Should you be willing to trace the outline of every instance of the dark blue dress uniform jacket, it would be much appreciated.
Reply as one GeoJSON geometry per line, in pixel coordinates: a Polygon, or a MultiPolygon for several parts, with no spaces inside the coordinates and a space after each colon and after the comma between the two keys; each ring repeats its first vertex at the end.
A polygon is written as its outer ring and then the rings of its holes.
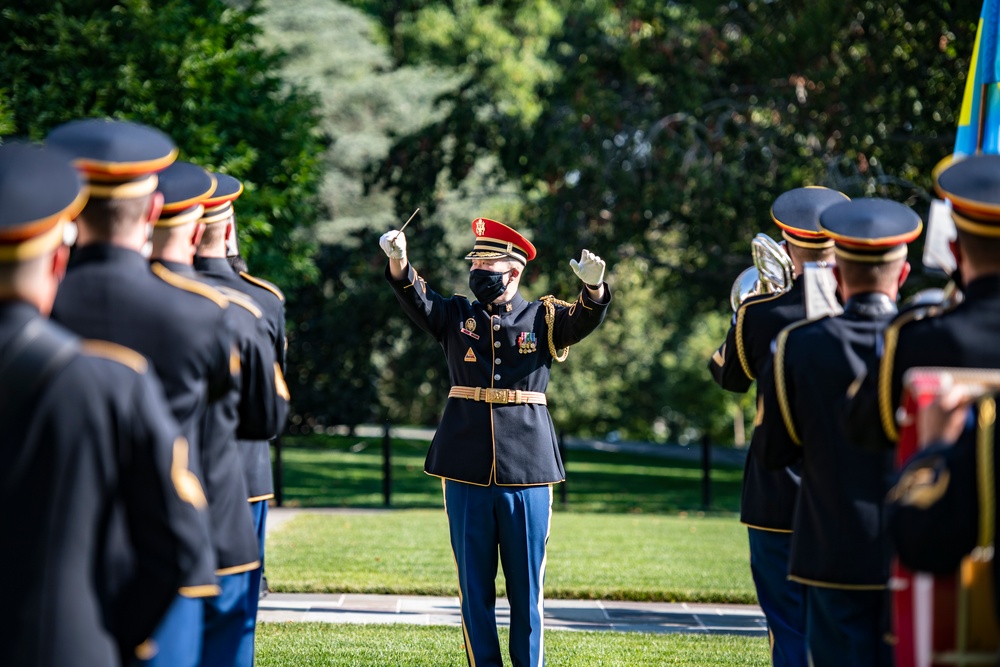
{"type": "Polygon", "coordinates": [[[760,384],[765,414],[773,413],[781,417],[767,422],[769,428],[762,442],[761,456],[765,465],[776,469],[802,459],[802,485],[795,519],[790,560],[790,578],[807,584],[849,589],[884,588],[889,576],[889,547],[884,525],[883,502],[891,480],[892,452],[864,450],[847,437],[840,414],[850,385],[861,372],[876,363],[876,343],[896,311],[894,303],[884,294],[859,294],[848,301],[843,315],[790,326],[779,335],[771,368],[766,369],[760,384]]]}
{"type": "MultiPolygon", "coordinates": [[[[404,310],[418,326],[432,335],[442,345],[448,362],[450,385],[546,392],[553,359],[549,350],[545,308],[541,301],[527,301],[518,294],[506,304],[485,305],[460,296],[446,298],[432,291],[410,265],[407,278],[397,281],[386,271],[386,276],[404,310]]],[[[559,482],[566,478],[552,421],[546,406],[534,404],[493,404],[461,398],[449,398],[426,460],[425,471],[431,475],[477,485],[537,485],[559,482]]],[[[584,290],[571,307],[556,306],[552,336],[557,350],[576,343],[593,331],[602,322],[612,296],[607,285],[604,303],[594,302],[584,290]]]]}
{"type": "MultiPolygon", "coordinates": [[[[149,359],[162,383],[171,411],[192,446],[190,468],[205,483],[202,446],[227,448],[225,440],[201,443],[202,428],[208,405],[222,399],[239,386],[231,364],[235,337],[225,313],[228,304],[218,292],[205,285],[179,276],[162,267],[151,266],[138,252],[110,245],[95,244],[76,249],[61,286],[52,313],[53,318],[81,336],[114,342],[136,350],[149,359]]],[[[246,538],[240,525],[224,525],[225,532],[212,534],[215,544],[246,545],[246,538]]],[[[185,582],[185,594],[195,597],[202,586],[215,586],[215,581],[192,581],[185,582]]],[[[208,496],[228,497],[232,490],[207,487],[208,496]]],[[[246,558],[236,558],[244,563],[230,563],[222,566],[247,564],[246,558]]]]}
{"type": "Polygon", "coordinates": [[[284,378],[286,342],[285,329],[284,296],[279,289],[272,284],[244,273],[236,274],[226,259],[195,256],[194,269],[212,284],[229,287],[246,295],[263,311],[258,326],[264,331],[273,351],[273,358],[278,365],[274,372],[284,395],[276,396],[278,413],[273,417],[276,421],[268,436],[254,435],[241,431],[239,444],[248,490],[248,498],[254,502],[266,500],[274,496],[274,484],[268,440],[282,431],[287,414],[289,397],[284,378]]]}
{"type": "MultiPolygon", "coordinates": [[[[205,501],[199,486],[182,467],[184,445],[176,422],[170,417],[160,386],[139,354],[103,343],[80,343],[75,355],[43,385],[27,413],[12,416],[14,423],[0,423],[0,452],[6,465],[0,477],[0,530],[6,547],[0,551],[0,572],[4,572],[4,604],[0,609],[0,664],[57,667],[68,665],[116,665],[151,633],[189,571],[206,563],[203,556],[209,549],[206,516],[193,504],[205,501]],[[105,540],[114,506],[122,508],[138,566],[122,579],[117,599],[107,600],[100,579],[106,566],[105,540]]],[[[38,311],[25,303],[0,303],[0,357],[12,339],[28,322],[40,320],[38,311]]],[[[46,322],[45,326],[71,336],[59,326],[46,322]]],[[[202,569],[201,576],[212,576],[211,569],[202,569]]]]}
{"type": "MultiPolygon", "coordinates": [[[[257,540],[252,516],[246,502],[248,495],[239,438],[265,439],[273,436],[286,415],[287,403],[275,390],[275,365],[272,347],[262,329],[261,312],[249,297],[223,286],[218,288],[230,305],[224,312],[234,333],[239,359],[231,362],[239,367],[239,390],[232,390],[227,395],[209,406],[203,431],[205,441],[225,440],[227,447],[203,448],[203,470],[208,488],[227,489],[225,496],[210,497],[214,525],[240,536],[239,544],[217,545],[220,569],[231,573],[248,568],[239,566],[259,566],[257,540]]],[[[193,266],[161,261],[166,268],[178,275],[211,284],[210,280],[196,273],[193,266]]]]}
{"type": "Polygon", "coordinates": [[[884,351],[876,372],[869,374],[850,404],[846,420],[851,426],[851,435],[871,448],[895,447],[900,432],[895,420],[896,410],[901,401],[903,376],[908,369],[921,366],[1000,369],[1000,274],[977,278],[963,289],[964,301],[954,306],[920,308],[900,313],[885,332],[884,351]]]}
{"type": "MultiPolygon", "coordinates": [[[[736,312],[725,342],[710,360],[709,368],[715,381],[726,390],[744,394],[772,359],[771,345],[778,333],[787,326],[806,317],[802,280],[796,280],[787,292],[777,295],[764,295],[748,298],[736,312]]],[[[755,426],[744,468],[741,508],[741,522],[750,527],[779,532],[790,532],[800,484],[798,464],[779,470],[768,470],[760,461],[761,440],[768,429],[755,426]]],[[[780,419],[780,415],[765,412],[761,409],[758,398],[757,422],[780,419]]]]}

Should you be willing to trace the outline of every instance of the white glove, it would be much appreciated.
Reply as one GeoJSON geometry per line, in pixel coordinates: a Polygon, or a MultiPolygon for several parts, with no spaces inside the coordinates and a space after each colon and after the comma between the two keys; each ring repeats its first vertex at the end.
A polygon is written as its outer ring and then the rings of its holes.
{"type": "Polygon", "coordinates": [[[603,282],[606,266],[606,262],[599,257],[584,248],[581,254],[580,260],[570,260],[570,265],[574,272],[581,280],[585,285],[600,286],[603,282]]]}
{"type": "Polygon", "coordinates": [[[388,258],[392,259],[401,260],[406,258],[406,240],[405,235],[401,232],[394,229],[383,234],[379,240],[379,245],[388,258]]]}

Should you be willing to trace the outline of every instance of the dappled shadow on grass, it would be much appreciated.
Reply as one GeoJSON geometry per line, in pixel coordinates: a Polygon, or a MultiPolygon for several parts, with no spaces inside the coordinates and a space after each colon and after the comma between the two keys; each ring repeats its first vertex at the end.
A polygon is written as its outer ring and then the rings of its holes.
{"type": "MultiPolygon", "coordinates": [[[[698,463],[675,461],[654,456],[573,450],[567,454],[567,483],[555,487],[555,505],[558,510],[589,512],[670,513],[702,510],[702,474],[698,463]],[[565,491],[566,503],[561,502],[565,491]]],[[[343,436],[299,436],[284,438],[283,457],[285,506],[374,508],[384,507],[382,442],[375,438],[354,438],[343,436]]],[[[422,472],[428,442],[393,439],[390,506],[394,508],[440,508],[442,503],[441,481],[422,472]]],[[[733,467],[715,466],[712,473],[710,513],[729,513],[738,511],[742,470],[733,467]]]]}

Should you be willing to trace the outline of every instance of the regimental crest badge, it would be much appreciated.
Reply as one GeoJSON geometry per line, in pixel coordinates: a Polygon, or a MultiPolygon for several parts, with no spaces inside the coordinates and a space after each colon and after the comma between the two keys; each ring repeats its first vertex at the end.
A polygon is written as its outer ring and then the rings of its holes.
{"type": "Polygon", "coordinates": [[[475,223],[475,232],[477,236],[483,236],[485,233],[486,227],[485,223],[482,219],[478,219],[475,223]]]}
{"type": "Polygon", "coordinates": [[[470,332],[474,332],[476,328],[476,320],[473,318],[468,318],[465,322],[465,328],[470,332]]]}
{"type": "Polygon", "coordinates": [[[517,339],[519,354],[527,354],[536,352],[537,346],[536,334],[533,332],[521,332],[517,339]]]}

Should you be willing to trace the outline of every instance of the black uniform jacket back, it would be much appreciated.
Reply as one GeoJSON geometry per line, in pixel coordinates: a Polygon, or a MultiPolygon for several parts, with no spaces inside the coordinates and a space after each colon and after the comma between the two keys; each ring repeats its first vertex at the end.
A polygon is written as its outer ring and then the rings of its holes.
{"type": "MultiPolygon", "coordinates": [[[[518,294],[506,304],[484,305],[461,296],[446,298],[431,290],[410,266],[407,278],[393,281],[387,269],[386,276],[404,310],[418,326],[432,335],[443,347],[449,367],[449,381],[454,386],[546,392],[552,360],[548,344],[549,331],[544,303],[537,301],[528,302],[518,294]]],[[[449,398],[426,460],[425,471],[431,475],[478,485],[529,485],[559,482],[565,478],[553,424],[546,406],[535,404],[494,404],[460,398],[449,398]]],[[[552,333],[557,350],[580,341],[602,322],[612,295],[607,285],[604,303],[597,303],[584,292],[570,307],[556,306],[552,333]]]]}
{"type": "MultiPolygon", "coordinates": [[[[241,429],[239,447],[243,462],[249,497],[253,502],[265,500],[274,497],[274,485],[268,440],[281,432],[287,416],[289,395],[284,381],[286,339],[285,334],[284,295],[270,283],[245,274],[236,274],[226,259],[197,256],[194,264],[195,270],[211,284],[235,290],[247,296],[262,311],[256,327],[265,337],[272,349],[271,357],[276,364],[271,373],[273,381],[270,387],[270,400],[266,408],[269,417],[261,421],[267,434],[253,433],[241,429]]],[[[267,397],[258,396],[255,400],[258,404],[267,397]]]]}
{"type": "MultiPolygon", "coordinates": [[[[250,303],[236,303],[232,297],[223,293],[231,305],[224,311],[230,329],[234,331],[239,358],[232,359],[233,373],[239,380],[239,388],[234,387],[223,397],[208,406],[202,432],[202,441],[214,443],[209,447],[202,447],[202,469],[210,504],[210,513],[219,571],[230,574],[259,567],[259,551],[256,530],[246,499],[248,495],[241,454],[238,449],[237,434],[241,425],[254,429],[262,429],[259,419],[266,419],[269,407],[274,421],[273,383],[274,379],[273,357],[270,346],[257,337],[257,318],[250,303]]],[[[167,269],[180,276],[195,280],[202,280],[191,266],[167,261],[158,261],[167,269]]]]}
{"type": "MultiPolygon", "coordinates": [[[[771,360],[773,340],[784,327],[806,318],[802,280],[796,280],[787,292],[776,295],[764,295],[748,298],[736,312],[725,342],[710,360],[709,367],[715,381],[726,390],[745,393],[771,360]]],[[[755,427],[745,464],[742,490],[741,521],[751,527],[782,532],[791,531],[800,480],[798,464],[779,470],[768,470],[760,461],[760,442],[767,429],[755,427]]],[[[761,408],[758,400],[757,421],[780,419],[780,415],[766,413],[761,408]]]]}
{"type": "MultiPolygon", "coordinates": [[[[0,664],[45,667],[113,665],[149,636],[182,582],[182,574],[206,563],[202,556],[208,548],[206,517],[194,506],[205,502],[200,486],[183,466],[187,448],[167,410],[159,383],[143,370],[147,362],[136,353],[103,343],[88,343],[39,388],[29,410],[0,423],[0,453],[6,463],[0,478],[0,531],[7,547],[0,551],[0,571],[5,572],[5,603],[0,611],[0,664]],[[122,583],[118,598],[106,601],[100,579],[105,566],[105,538],[113,505],[122,508],[139,565],[122,583]],[[123,642],[120,650],[113,635],[123,642]]],[[[40,316],[34,308],[22,303],[0,303],[0,358],[19,329],[40,316]]]]}
{"type": "Polygon", "coordinates": [[[1000,329],[1000,274],[975,279],[963,289],[964,300],[956,306],[920,308],[901,313],[885,332],[884,352],[876,373],[870,375],[851,403],[848,419],[851,423],[852,433],[865,438],[870,447],[891,447],[898,441],[899,429],[894,417],[901,400],[903,375],[909,368],[925,366],[1000,369],[1000,346],[998,336],[1000,329]]]}
{"type": "MultiPolygon", "coordinates": [[[[224,311],[229,306],[219,293],[207,286],[182,278],[162,267],[151,266],[138,252],[111,245],[95,244],[76,249],[58,293],[52,313],[53,318],[83,337],[111,341],[138,351],[149,359],[162,383],[171,411],[191,445],[190,469],[204,482],[202,445],[224,447],[223,441],[201,443],[202,428],[208,404],[224,397],[238,385],[230,362],[235,340],[224,311]]],[[[200,586],[216,584],[212,581],[186,581],[189,594],[194,594],[200,586]]],[[[215,540],[226,538],[213,534],[215,540]]]]}
{"type": "Polygon", "coordinates": [[[777,468],[802,459],[802,482],[795,520],[790,560],[790,577],[803,583],[848,588],[883,588],[888,579],[889,552],[882,511],[892,471],[892,456],[889,452],[864,450],[847,437],[841,418],[842,403],[850,385],[862,371],[876,363],[876,343],[896,311],[894,303],[884,294],[872,293],[851,297],[842,316],[792,325],[778,336],[772,368],[767,368],[760,381],[765,413],[776,413],[780,418],[766,423],[771,427],[762,442],[762,457],[766,466],[777,468]]]}

